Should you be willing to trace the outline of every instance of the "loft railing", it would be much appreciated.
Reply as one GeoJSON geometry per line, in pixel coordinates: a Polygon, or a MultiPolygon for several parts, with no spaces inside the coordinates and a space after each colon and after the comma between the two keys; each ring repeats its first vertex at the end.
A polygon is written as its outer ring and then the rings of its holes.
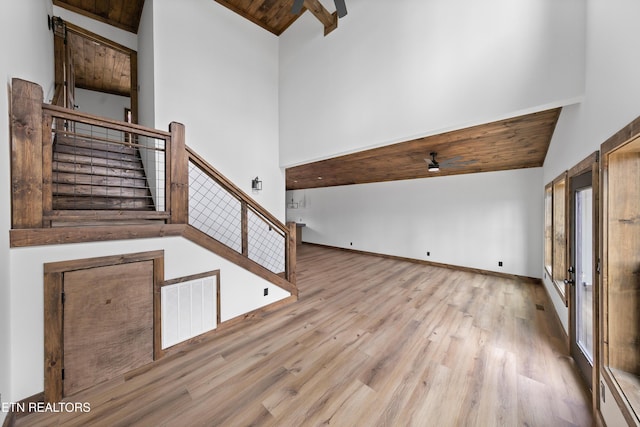
{"type": "MultiPolygon", "coordinates": [[[[148,237],[151,229],[112,233],[105,229],[103,235],[92,233],[59,233],[50,238],[34,231],[40,228],[65,231],[64,226],[141,224],[154,223],[184,225],[183,235],[191,239],[196,232],[200,243],[212,250],[221,250],[227,258],[262,276],[295,292],[295,225],[282,223],[185,145],[183,124],[171,123],[169,132],[104,118],[42,103],[43,93],[39,85],[19,79],[12,79],[11,130],[12,232],[23,231],[19,241],[52,243],[57,242],[103,240],[125,235],[130,238],[143,235],[148,237]],[[203,243],[202,237],[212,240],[215,244],[203,243]]],[[[161,236],[166,231],[161,228],[154,228],[161,236]]]]}

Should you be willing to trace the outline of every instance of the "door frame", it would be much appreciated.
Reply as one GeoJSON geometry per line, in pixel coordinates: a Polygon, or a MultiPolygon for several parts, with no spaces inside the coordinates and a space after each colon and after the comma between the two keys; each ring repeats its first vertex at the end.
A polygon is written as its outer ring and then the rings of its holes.
{"type": "MultiPolygon", "coordinates": [[[[600,244],[600,202],[601,198],[600,171],[600,158],[599,151],[595,151],[568,171],[568,181],[569,197],[567,221],[568,227],[567,252],[567,266],[573,265],[572,255],[575,243],[574,238],[575,234],[574,225],[574,211],[573,192],[571,191],[573,179],[591,171],[592,177],[593,207],[592,215],[593,239],[592,243],[593,263],[592,275],[593,279],[592,311],[593,315],[593,363],[591,379],[592,383],[592,404],[595,409],[600,397],[599,377],[600,377],[599,367],[601,354],[598,339],[600,332],[600,309],[599,302],[601,289],[600,268],[601,263],[600,244]]],[[[575,293],[572,288],[567,294],[569,318],[569,352],[571,353],[576,331],[575,318],[575,303],[574,299],[575,293]]],[[[570,279],[568,273],[566,278],[570,279]]]]}
{"type": "Polygon", "coordinates": [[[134,50],[66,21],[60,18],[56,18],[56,23],[63,28],[58,32],[64,32],[64,34],[55,33],[54,62],[54,72],[56,85],[60,84],[64,85],[64,64],[66,61],[64,54],[68,49],[62,47],[62,39],[66,45],[66,32],[72,32],[79,36],[99,44],[105,45],[111,49],[117,50],[129,56],[130,60],[130,74],[131,78],[130,85],[130,107],[132,115],[132,123],[138,124],[138,79],[137,52],[134,50]]]}
{"type": "Polygon", "coordinates": [[[164,250],[153,251],[58,262],[44,264],[44,399],[47,404],[61,401],[63,397],[63,365],[64,357],[63,334],[63,317],[64,313],[63,300],[63,281],[65,272],[144,261],[153,261],[153,359],[157,360],[162,354],[161,344],[160,287],[164,281],[164,250]]]}

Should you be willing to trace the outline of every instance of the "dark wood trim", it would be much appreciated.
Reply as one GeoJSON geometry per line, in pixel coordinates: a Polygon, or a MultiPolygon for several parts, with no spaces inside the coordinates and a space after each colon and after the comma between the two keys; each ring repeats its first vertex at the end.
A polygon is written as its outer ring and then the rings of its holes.
{"type": "Polygon", "coordinates": [[[137,28],[132,28],[117,22],[106,19],[102,16],[90,13],[83,9],[72,5],[66,2],[62,2],[57,0],[53,0],[53,4],[60,7],[65,9],[87,17],[94,20],[107,24],[135,34],[137,33],[137,28]]]}
{"type": "Polygon", "coordinates": [[[171,213],[171,222],[175,224],[187,224],[189,220],[188,214],[189,194],[188,157],[185,147],[185,128],[183,124],[175,122],[170,123],[171,142],[167,152],[169,155],[166,160],[169,173],[165,180],[171,184],[167,196],[167,206],[171,213]]]}
{"type": "Polygon", "coordinates": [[[60,210],[50,211],[44,210],[43,218],[48,221],[111,221],[134,220],[159,220],[166,221],[171,217],[171,212],[155,211],[149,211],[103,210],[60,210]]]}
{"type": "Polygon", "coordinates": [[[607,153],[629,141],[629,140],[637,137],[640,133],[640,115],[620,130],[607,139],[603,144],[602,142],[600,149],[601,153],[607,153]]]}
{"type": "Polygon", "coordinates": [[[189,281],[196,280],[203,278],[214,276],[219,276],[221,270],[217,269],[218,270],[214,270],[206,272],[195,274],[174,279],[166,280],[160,284],[160,287],[168,286],[189,281]]]}
{"type": "MultiPolygon", "coordinates": [[[[146,261],[153,261],[153,290],[158,289],[158,282],[164,282],[164,250],[153,251],[101,257],[47,263],[43,265],[44,275],[44,401],[48,403],[61,401],[63,397],[63,387],[62,370],[64,366],[63,329],[63,315],[64,311],[62,299],[64,273],[84,269],[146,261]]],[[[158,313],[160,306],[154,291],[153,299],[154,311],[154,360],[156,359],[157,331],[161,325],[158,313]]]]}
{"type": "Polygon", "coordinates": [[[165,282],[164,277],[164,251],[158,251],[160,255],[152,258],[153,262],[153,361],[157,360],[162,357],[164,353],[162,347],[162,336],[161,295],[160,291],[161,287],[165,282]]]}
{"type": "Polygon", "coordinates": [[[233,250],[197,229],[189,225],[184,230],[182,235],[186,238],[202,247],[211,251],[245,269],[293,294],[297,292],[297,287],[285,279],[274,273],[252,260],[233,250]]]}
{"type": "Polygon", "coordinates": [[[248,258],[248,210],[246,201],[241,201],[241,241],[242,255],[248,258]]]}
{"type": "Polygon", "coordinates": [[[176,236],[182,235],[186,226],[180,225],[163,224],[157,225],[129,225],[107,226],[64,227],[44,229],[40,228],[19,230],[10,230],[10,248],[60,244],[106,241],[135,239],[161,237],[176,236]]]}
{"type": "Polygon", "coordinates": [[[286,276],[289,282],[296,286],[296,295],[298,295],[297,280],[296,270],[297,266],[297,232],[296,227],[297,227],[295,222],[288,222],[287,225],[289,229],[288,238],[286,242],[287,259],[286,270],[286,276]]]}
{"type": "Polygon", "coordinates": [[[343,251],[379,257],[388,259],[404,261],[425,265],[450,269],[454,270],[474,273],[498,277],[506,278],[523,281],[529,283],[539,284],[541,279],[530,277],[498,272],[455,265],[440,263],[412,258],[365,251],[328,245],[308,242],[303,242],[303,244],[321,247],[343,251]]]}
{"type": "Polygon", "coordinates": [[[11,88],[11,187],[12,229],[24,229],[42,227],[43,191],[43,178],[41,165],[43,164],[42,145],[42,113],[43,91],[39,85],[24,80],[13,78],[11,88]]]}
{"type": "Polygon", "coordinates": [[[325,37],[331,32],[338,27],[338,17],[337,12],[331,13],[321,4],[319,0],[304,0],[304,7],[308,10],[323,24],[325,37]]]}
{"type": "Polygon", "coordinates": [[[44,218],[44,213],[52,210],[53,197],[52,194],[52,174],[53,152],[53,138],[51,130],[52,128],[52,117],[49,115],[43,115],[42,138],[42,176],[43,218],[42,227],[48,227],[52,224],[48,219],[44,218]]]}
{"type": "Polygon", "coordinates": [[[62,376],[63,362],[63,309],[62,302],[63,276],[63,272],[47,272],[45,263],[44,284],[44,397],[46,402],[57,402],[62,400],[63,394],[62,376]]]}
{"type": "Polygon", "coordinates": [[[48,104],[42,104],[42,110],[47,113],[51,114],[53,117],[77,121],[92,125],[106,127],[124,132],[129,132],[153,138],[166,140],[171,137],[171,133],[155,129],[149,128],[133,123],[128,123],[73,110],[48,104]]]}
{"type": "Polygon", "coordinates": [[[125,264],[136,262],[153,260],[164,257],[164,250],[151,251],[134,253],[120,255],[106,256],[66,261],[48,263],[44,264],[44,274],[62,273],[91,268],[106,266],[125,264]]]}
{"type": "MultiPolygon", "coordinates": [[[[565,268],[569,262],[568,243],[569,217],[568,213],[569,207],[569,190],[568,171],[564,171],[552,181],[554,206],[555,206],[555,185],[564,181],[565,190],[564,193],[564,233],[565,235],[564,248],[565,268]]],[[[566,308],[569,303],[567,285],[563,283],[566,276],[566,272],[557,272],[556,268],[552,268],[551,280],[557,292],[563,300],[566,308]],[[556,278],[561,275],[561,279],[556,278]]],[[[556,244],[555,237],[555,207],[553,210],[553,248],[553,261],[555,264],[555,248],[556,244]]]]}

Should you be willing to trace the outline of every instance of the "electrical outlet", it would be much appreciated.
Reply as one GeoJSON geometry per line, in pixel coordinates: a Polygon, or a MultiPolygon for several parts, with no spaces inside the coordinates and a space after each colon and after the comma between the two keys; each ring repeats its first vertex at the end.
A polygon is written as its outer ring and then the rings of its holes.
{"type": "Polygon", "coordinates": [[[499,261],[498,264],[499,267],[502,267],[503,266],[503,262],[501,261],[499,261]]]}
{"type": "Polygon", "coordinates": [[[268,294],[268,288],[264,288],[263,293],[264,296],[267,296],[268,294]]]}
{"type": "Polygon", "coordinates": [[[353,242],[350,242],[350,246],[353,246],[353,242]]]}
{"type": "Polygon", "coordinates": [[[430,256],[430,252],[428,250],[427,252],[427,256],[430,256]]]}

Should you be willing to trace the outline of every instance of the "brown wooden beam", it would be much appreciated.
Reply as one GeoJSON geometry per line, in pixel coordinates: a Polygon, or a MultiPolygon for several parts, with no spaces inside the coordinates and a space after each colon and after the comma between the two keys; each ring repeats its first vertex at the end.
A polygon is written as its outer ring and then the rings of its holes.
{"type": "Polygon", "coordinates": [[[171,210],[171,224],[187,224],[188,222],[188,157],[185,145],[185,129],[184,124],[173,122],[170,124],[171,142],[168,159],[170,172],[166,184],[169,190],[167,207],[171,210]]]}
{"type": "Polygon", "coordinates": [[[332,14],[321,4],[319,0],[304,0],[304,7],[310,11],[324,26],[324,34],[325,36],[338,27],[338,20],[337,11],[332,14]]]}
{"type": "Polygon", "coordinates": [[[12,204],[12,229],[42,228],[43,198],[43,178],[42,167],[43,161],[42,148],[42,113],[43,91],[41,86],[24,80],[13,78],[12,82],[11,99],[11,182],[12,204]]]}

